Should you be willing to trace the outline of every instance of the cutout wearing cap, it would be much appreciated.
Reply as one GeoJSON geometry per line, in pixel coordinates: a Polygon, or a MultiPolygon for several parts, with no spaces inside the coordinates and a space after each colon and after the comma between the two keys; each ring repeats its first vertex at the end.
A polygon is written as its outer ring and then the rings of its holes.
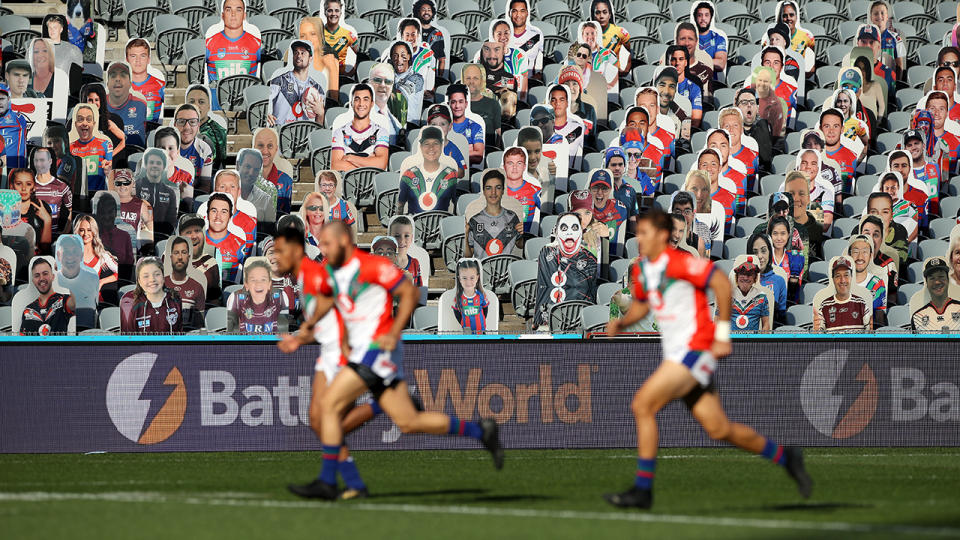
{"type": "Polygon", "coordinates": [[[612,181],[611,176],[609,172],[603,169],[599,169],[591,173],[589,186],[592,188],[596,186],[605,186],[608,188],[612,187],[612,181]]]}
{"type": "Polygon", "coordinates": [[[934,273],[941,271],[949,275],[950,268],[946,260],[940,257],[932,257],[923,265],[923,277],[927,278],[934,273]]]}

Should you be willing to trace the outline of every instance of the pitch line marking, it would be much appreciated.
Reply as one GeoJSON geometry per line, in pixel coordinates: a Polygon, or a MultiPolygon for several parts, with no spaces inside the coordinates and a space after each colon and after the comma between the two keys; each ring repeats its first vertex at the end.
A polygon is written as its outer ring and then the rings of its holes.
{"type": "Polygon", "coordinates": [[[662,523],[710,527],[717,526],[763,529],[775,529],[871,533],[881,532],[914,535],[960,537],[960,528],[839,522],[826,522],[771,519],[701,516],[624,512],[599,512],[564,510],[519,509],[456,505],[440,506],[387,503],[335,503],[251,498],[259,495],[252,493],[212,492],[210,498],[193,496],[178,497],[158,492],[115,492],[93,493],[37,492],[0,492],[0,502],[92,501],[134,503],[163,503],[236,507],[250,507],[292,509],[335,509],[339,511],[362,511],[484,516],[530,518],[662,523]],[[241,498],[223,498],[232,496],[241,498]]]}

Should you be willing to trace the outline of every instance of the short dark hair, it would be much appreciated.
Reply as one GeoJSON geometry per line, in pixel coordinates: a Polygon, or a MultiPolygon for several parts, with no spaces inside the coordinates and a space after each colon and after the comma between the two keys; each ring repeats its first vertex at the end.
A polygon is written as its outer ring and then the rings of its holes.
{"type": "Polygon", "coordinates": [[[820,121],[819,119],[818,125],[822,123],[823,119],[827,116],[835,116],[840,119],[841,123],[845,121],[844,115],[837,110],[838,109],[832,108],[828,108],[823,111],[820,116],[820,121]]]}
{"type": "Polygon", "coordinates": [[[35,260],[34,260],[30,267],[31,274],[34,271],[39,264],[46,264],[51,267],[51,271],[53,269],[52,265],[50,263],[46,258],[42,257],[39,257],[35,260]]]}
{"type": "Polygon", "coordinates": [[[522,145],[528,142],[540,142],[542,145],[542,134],[539,129],[531,126],[527,126],[520,129],[517,138],[517,145],[522,145]]]}
{"type": "Polygon", "coordinates": [[[173,127],[165,126],[158,129],[154,134],[154,145],[158,147],[161,140],[167,137],[173,137],[176,139],[178,146],[180,143],[180,136],[178,132],[173,127]]]}
{"type": "Polygon", "coordinates": [[[505,185],[505,178],[503,174],[497,169],[490,169],[483,174],[481,178],[481,188],[483,188],[488,181],[492,179],[499,180],[501,186],[505,185]]]}
{"type": "Polygon", "coordinates": [[[745,93],[751,95],[755,99],[757,99],[756,91],[751,87],[745,87],[738,90],[735,95],[734,102],[738,101],[741,95],[745,93]]]}
{"type": "Polygon", "coordinates": [[[420,22],[416,19],[411,17],[412,18],[405,18],[401,20],[398,26],[398,30],[402,33],[406,27],[413,26],[420,30],[421,28],[420,22]]]}
{"type": "Polygon", "coordinates": [[[677,24],[675,28],[675,32],[674,34],[676,38],[681,30],[687,30],[694,33],[696,35],[698,35],[698,31],[695,25],[688,21],[684,21],[677,24]]]}
{"type": "Polygon", "coordinates": [[[469,97],[469,91],[467,87],[463,84],[456,83],[448,86],[447,90],[446,95],[448,99],[454,94],[458,93],[462,93],[465,97],[469,97]]]}
{"type": "MultiPolygon", "coordinates": [[[[883,198],[887,200],[892,206],[893,200],[892,196],[888,193],[880,191],[882,192],[875,192],[871,193],[868,197],[867,204],[868,209],[870,204],[875,199],[883,198]]],[[[881,179],[881,186],[883,181],[881,179]]]]}
{"type": "Polygon", "coordinates": [[[182,243],[187,244],[188,250],[191,247],[190,242],[187,241],[184,237],[180,236],[176,236],[171,239],[171,251],[177,244],[182,243]]]}
{"type": "Polygon", "coordinates": [[[672,212],[677,205],[684,205],[688,204],[695,208],[695,204],[693,196],[689,192],[681,191],[676,193],[676,194],[671,202],[671,207],[670,209],[672,212]]]}
{"type": "Polygon", "coordinates": [[[287,242],[300,247],[301,249],[305,249],[305,241],[303,232],[292,226],[286,226],[279,228],[274,236],[274,241],[282,238],[287,242]]]}
{"type": "MultiPolygon", "coordinates": [[[[857,230],[860,233],[862,233],[864,224],[870,223],[878,227],[882,232],[883,228],[882,220],[878,217],[874,215],[867,215],[860,224],[857,230]]],[[[888,197],[890,195],[886,194],[888,197]]]]}
{"type": "Polygon", "coordinates": [[[639,216],[638,221],[648,221],[655,229],[662,231],[666,231],[668,234],[672,234],[673,230],[673,223],[671,215],[659,209],[654,208],[639,216]]]}
{"type": "Polygon", "coordinates": [[[232,215],[233,211],[233,203],[228,195],[224,193],[220,192],[216,192],[211,194],[207,202],[207,212],[209,215],[209,211],[213,202],[217,200],[223,201],[228,204],[228,210],[232,215]]]}
{"type": "Polygon", "coordinates": [[[351,92],[351,102],[353,96],[355,96],[358,91],[365,91],[369,92],[371,96],[374,96],[374,91],[373,93],[372,87],[365,83],[362,82],[355,85],[354,86],[351,92]]]}
{"type": "Polygon", "coordinates": [[[938,53],[937,62],[938,66],[943,60],[943,56],[947,54],[951,53],[959,57],[960,57],[960,48],[952,46],[947,46],[940,49],[938,53]]]}
{"type": "Polygon", "coordinates": [[[689,51],[686,47],[674,44],[675,45],[669,45],[666,50],[665,57],[668,62],[674,53],[679,51],[683,53],[685,60],[689,62],[689,51]]]}

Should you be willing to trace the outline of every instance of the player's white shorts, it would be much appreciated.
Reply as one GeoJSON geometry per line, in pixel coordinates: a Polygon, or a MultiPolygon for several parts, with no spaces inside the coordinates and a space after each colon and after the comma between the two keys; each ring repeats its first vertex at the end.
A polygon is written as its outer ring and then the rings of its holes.
{"type": "Polygon", "coordinates": [[[331,309],[318,323],[314,328],[314,336],[320,347],[320,354],[315,365],[315,371],[322,372],[325,376],[328,384],[332,381],[342,366],[346,363],[346,359],[343,355],[341,344],[343,335],[340,320],[336,311],[331,309]]]}
{"type": "Polygon", "coordinates": [[[709,386],[713,375],[716,369],[716,360],[709,351],[693,351],[691,350],[682,355],[670,356],[664,360],[682,365],[690,370],[691,374],[700,385],[705,388],[709,386]]]}

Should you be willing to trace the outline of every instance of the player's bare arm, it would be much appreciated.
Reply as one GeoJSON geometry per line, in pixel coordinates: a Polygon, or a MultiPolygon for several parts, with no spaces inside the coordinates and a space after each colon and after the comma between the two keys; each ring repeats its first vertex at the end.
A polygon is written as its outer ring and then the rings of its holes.
{"type": "Polygon", "coordinates": [[[650,309],[649,304],[645,301],[633,300],[626,313],[621,317],[610,321],[607,326],[607,333],[609,337],[614,337],[625,329],[645,318],[648,314],[650,309]]]}
{"type": "Polygon", "coordinates": [[[729,280],[722,272],[714,271],[711,276],[708,285],[715,295],[717,307],[717,319],[715,324],[716,328],[713,343],[711,347],[711,352],[716,359],[728,356],[732,351],[732,346],[730,340],[730,322],[731,318],[732,290],[729,280]]]}
{"type": "Polygon", "coordinates": [[[334,302],[333,297],[320,295],[317,298],[316,307],[311,315],[301,325],[300,329],[295,334],[283,334],[278,343],[278,348],[283,352],[289,354],[295,352],[301,345],[305,345],[314,341],[313,329],[320,320],[333,306],[334,302]]]}
{"type": "Polygon", "coordinates": [[[403,281],[395,289],[393,294],[399,301],[394,320],[389,332],[380,337],[377,341],[377,345],[381,350],[390,351],[394,350],[401,336],[402,331],[406,327],[411,316],[416,306],[420,296],[418,289],[408,277],[404,277],[403,281]]]}

